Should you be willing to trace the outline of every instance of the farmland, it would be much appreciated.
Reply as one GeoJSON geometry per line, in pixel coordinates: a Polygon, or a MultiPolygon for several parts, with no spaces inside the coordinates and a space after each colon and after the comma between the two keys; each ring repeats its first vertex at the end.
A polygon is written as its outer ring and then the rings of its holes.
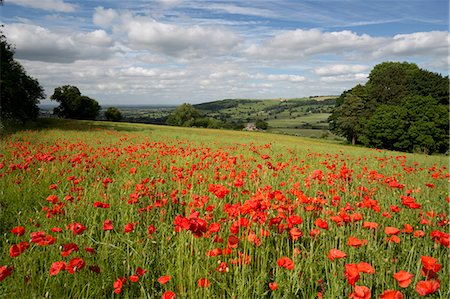
{"type": "MultiPolygon", "coordinates": [[[[348,298],[414,298],[427,295],[431,298],[448,298],[449,274],[448,158],[441,156],[427,156],[345,146],[327,141],[266,133],[172,127],[139,124],[40,119],[36,125],[3,134],[0,146],[0,180],[1,228],[0,297],[99,298],[110,297],[139,298],[348,298]]],[[[288,127],[288,122],[279,118],[271,120],[273,126],[288,127]]],[[[320,121],[309,114],[307,123],[320,121]]],[[[301,113],[296,107],[291,114],[301,113]]]]}

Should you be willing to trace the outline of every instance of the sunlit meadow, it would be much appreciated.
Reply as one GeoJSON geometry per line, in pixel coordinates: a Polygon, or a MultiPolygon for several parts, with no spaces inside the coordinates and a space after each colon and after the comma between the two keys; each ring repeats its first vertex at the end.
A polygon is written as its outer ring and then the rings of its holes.
{"type": "Polygon", "coordinates": [[[447,298],[449,287],[449,236],[448,193],[449,174],[447,157],[418,155],[344,146],[317,140],[267,134],[139,125],[66,121],[54,122],[44,121],[45,128],[23,130],[3,135],[0,148],[1,256],[0,265],[0,296],[7,298],[47,297],[52,298],[407,298],[447,298]]]}

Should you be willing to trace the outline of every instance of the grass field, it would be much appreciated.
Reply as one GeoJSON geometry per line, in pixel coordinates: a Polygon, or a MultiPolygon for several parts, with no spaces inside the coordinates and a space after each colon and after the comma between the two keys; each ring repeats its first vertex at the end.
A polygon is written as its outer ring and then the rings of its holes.
{"type": "Polygon", "coordinates": [[[5,298],[211,298],[349,298],[448,298],[449,270],[448,158],[392,152],[347,146],[334,142],[265,133],[171,127],[134,124],[43,119],[29,127],[2,134],[0,148],[0,184],[1,226],[0,297],[5,298]]]}

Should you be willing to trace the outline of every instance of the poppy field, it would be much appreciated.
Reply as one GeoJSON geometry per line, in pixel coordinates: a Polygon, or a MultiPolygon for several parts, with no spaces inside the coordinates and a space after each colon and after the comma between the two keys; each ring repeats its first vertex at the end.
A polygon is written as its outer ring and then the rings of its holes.
{"type": "Polygon", "coordinates": [[[21,130],[2,136],[0,147],[0,188],[1,222],[0,297],[7,298],[353,298],[447,298],[449,287],[449,187],[448,157],[418,155],[345,146],[318,140],[268,134],[130,124],[113,124],[82,121],[50,122],[46,128],[21,130]]]}

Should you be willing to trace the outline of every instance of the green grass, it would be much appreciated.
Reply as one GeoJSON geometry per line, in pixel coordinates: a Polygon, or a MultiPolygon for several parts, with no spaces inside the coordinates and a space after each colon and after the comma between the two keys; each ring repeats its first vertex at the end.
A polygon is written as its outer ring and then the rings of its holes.
{"type": "Polygon", "coordinates": [[[315,298],[320,291],[324,298],[346,298],[354,291],[344,275],[344,264],[370,263],[375,270],[375,274],[361,273],[356,285],[369,287],[373,298],[378,298],[383,291],[390,289],[400,290],[406,298],[417,298],[415,287],[421,279],[421,256],[433,256],[442,267],[437,273],[441,288],[429,298],[446,298],[449,287],[449,249],[430,238],[432,231],[448,232],[448,157],[399,153],[347,146],[335,142],[266,133],[172,127],[121,123],[57,120],[42,120],[36,123],[2,133],[0,146],[1,266],[15,267],[13,272],[0,283],[0,298],[98,298],[113,297],[136,298],[159,298],[167,291],[173,291],[180,298],[315,298]],[[426,236],[418,238],[409,233],[399,233],[400,243],[387,242],[384,230],[388,225],[402,230],[405,224],[411,224],[414,231],[422,230],[426,236]],[[55,261],[69,262],[79,256],[86,264],[72,275],[65,270],[51,277],[50,268],[55,261]],[[54,244],[43,246],[30,242],[30,234],[39,230],[57,239],[54,244]],[[400,288],[392,275],[401,270],[415,274],[408,288],[400,288]],[[207,252],[219,248],[225,252],[230,235],[240,240],[227,254],[207,256],[207,252]],[[31,247],[16,257],[10,256],[10,247],[26,241],[31,247]],[[421,205],[421,209],[411,209],[402,204],[402,196],[408,195],[421,205]],[[327,254],[332,247],[344,251],[347,257],[329,261],[327,254]],[[277,260],[288,256],[294,263],[293,271],[277,266],[277,260]],[[358,249],[347,245],[349,235],[368,241],[358,249]],[[80,249],[62,257],[63,244],[75,243],[80,249]],[[114,282],[121,277],[128,278],[119,295],[114,293],[114,282]],[[129,280],[139,266],[147,272],[136,283],[129,280]],[[74,234],[69,227],[74,223],[80,223],[87,228],[80,234],[74,234]],[[290,227],[298,228],[304,235],[296,240],[290,238],[290,227]],[[9,231],[18,225],[26,228],[23,236],[14,235],[9,231]],[[363,221],[378,222],[377,230],[363,228],[363,221]],[[189,218],[187,227],[177,229],[176,219],[189,218]],[[111,220],[115,228],[110,231],[103,231],[104,220],[111,220]],[[317,228],[317,218],[327,221],[330,229],[317,228]],[[207,278],[211,284],[204,289],[197,285],[200,278],[207,278]],[[162,286],[156,279],[170,274],[171,280],[162,286]],[[292,224],[287,218],[294,215],[301,217],[302,223],[292,224]],[[131,223],[135,224],[133,232],[125,233],[124,226],[131,223]],[[376,203],[380,211],[366,205],[369,199],[376,203]],[[95,202],[108,203],[108,208],[93,207],[95,202]],[[59,199],[54,203],[47,201],[48,195],[56,195],[59,199]],[[337,225],[331,217],[342,216],[342,225],[337,225]],[[395,188],[388,184],[396,180],[404,188],[395,188]],[[272,281],[279,285],[274,292],[268,287],[272,281]],[[157,229],[152,235],[148,235],[149,224],[157,229]],[[317,237],[309,236],[313,229],[321,231],[317,237]],[[209,230],[212,224],[220,224],[220,230],[209,230]],[[227,263],[223,271],[216,270],[221,262],[227,263]],[[95,255],[85,251],[86,246],[95,249],[95,255]],[[351,217],[362,216],[362,220],[348,221],[351,217]],[[401,212],[393,212],[391,206],[398,206],[401,212]],[[101,270],[98,274],[93,271],[95,265],[101,270]],[[337,203],[332,200],[336,195],[341,199],[337,203]],[[62,232],[52,232],[58,226],[62,232]],[[74,201],[65,199],[69,194],[74,201]],[[229,190],[221,195],[219,190],[229,190]]]}

